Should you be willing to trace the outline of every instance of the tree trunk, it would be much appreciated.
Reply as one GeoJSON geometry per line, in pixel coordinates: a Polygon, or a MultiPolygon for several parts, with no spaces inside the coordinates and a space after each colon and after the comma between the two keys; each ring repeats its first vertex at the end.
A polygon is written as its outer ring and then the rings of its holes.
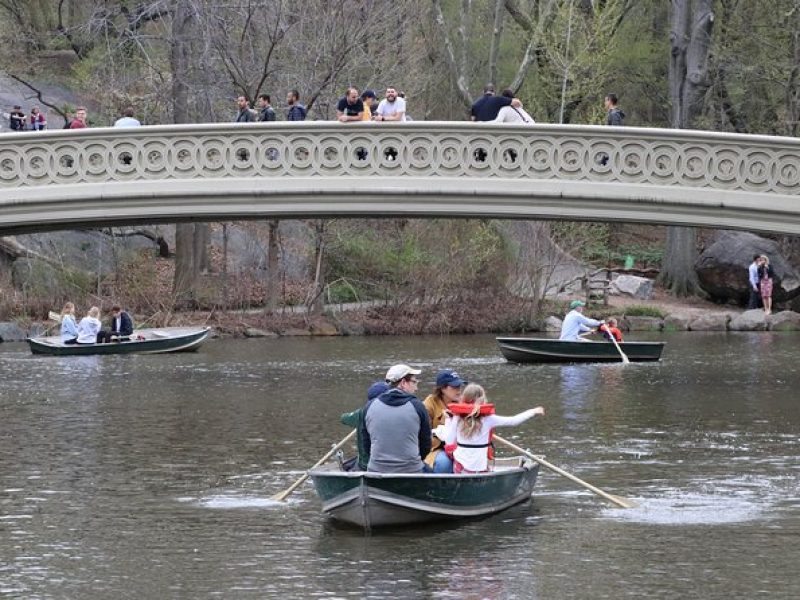
{"type": "Polygon", "coordinates": [[[279,229],[280,221],[276,219],[268,221],[268,233],[269,237],[268,244],[267,269],[267,282],[265,294],[265,312],[270,313],[274,312],[277,306],[280,289],[279,288],[280,279],[279,274],[279,229]]]}
{"type": "MultiPolygon", "coordinates": [[[[714,16],[712,10],[713,0],[672,0],[672,28],[670,34],[671,54],[669,68],[669,94],[671,101],[671,123],[674,128],[690,128],[702,108],[704,96],[709,86],[708,60],[714,16]]],[[[697,258],[696,232],[694,228],[671,226],[667,228],[666,244],[660,279],[663,285],[675,296],[686,296],[703,294],[695,270],[695,262],[697,258]]]]}
{"type": "Polygon", "coordinates": [[[317,316],[322,314],[324,309],[324,290],[325,286],[324,275],[324,265],[325,243],[324,236],[325,232],[326,222],[322,219],[315,221],[314,226],[315,237],[314,244],[314,260],[313,264],[314,272],[314,277],[310,295],[307,303],[309,314],[313,316],[317,316]]]}
{"type": "MultiPolygon", "coordinates": [[[[189,105],[189,88],[187,79],[189,74],[190,30],[191,17],[188,0],[177,0],[172,19],[172,36],[170,54],[170,63],[172,78],[172,101],[173,121],[177,124],[190,122],[189,105]]],[[[176,224],[175,249],[175,269],[173,283],[173,291],[176,307],[189,306],[196,298],[197,276],[200,266],[195,264],[195,224],[176,224]]]]}

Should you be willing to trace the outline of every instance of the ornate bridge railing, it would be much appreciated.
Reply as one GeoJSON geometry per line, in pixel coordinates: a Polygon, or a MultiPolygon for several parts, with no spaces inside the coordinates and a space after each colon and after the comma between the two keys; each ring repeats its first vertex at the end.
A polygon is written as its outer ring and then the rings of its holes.
{"type": "Polygon", "coordinates": [[[33,132],[0,136],[0,232],[28,231],[86,225],[266,217],[389,215],[394,216],[458,216],[616,220],[738,228],[800,233],[800,139],[764,136],[750,136],[680,130],[539,125],[526,127],[450,122],[417,122],[390,125],[369,123],[349,125],[317,122],[296,124],[238,124],[162,126],[133,129],[33,132]]]}

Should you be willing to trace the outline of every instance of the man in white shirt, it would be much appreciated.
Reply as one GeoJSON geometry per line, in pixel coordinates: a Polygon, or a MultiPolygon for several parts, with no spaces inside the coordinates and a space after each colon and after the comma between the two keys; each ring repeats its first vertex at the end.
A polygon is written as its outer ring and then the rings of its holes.
{"type": "Polygon", "coordinates": [[[135,118],[134,117],[135,112],[133,107],[129,106],[124,109],[122,117],[115,121],[114,127],[124,128],[125,127],[140,127],[141,125],[140,121],[135,118]]]}
{"type": "Polygon", "coordinates": [[[570,304],[570,311],[565,317],[562,323],[561,333],[559,339],[569,341],[584,341],[579,334],[591,331],[594,328],[598,327],[605,322],[588,318],[582,314],[585,303],[579,300],[573,300],[570,304]]]}
{"type": "Polygon", "coordinates": [[[374,121],[396,121],[405,122],[406,103],[404,98],[399,97],[394,87],[388,87],[386,91],[385,97],[379,104],[373,116],[374,121]]]}
{"type": "MultiPolygon", "coordinates": [[[[499,111],[497,116],[493,121],[497,123],[534,124],[535,122],[533,118],[523,109],[521,104],[518,106],[511,105],[502,107],[499,111]]],[[[513,99],[515,98],[512,90],[507,89],[503,91],[502,96],[513,99]]]]}

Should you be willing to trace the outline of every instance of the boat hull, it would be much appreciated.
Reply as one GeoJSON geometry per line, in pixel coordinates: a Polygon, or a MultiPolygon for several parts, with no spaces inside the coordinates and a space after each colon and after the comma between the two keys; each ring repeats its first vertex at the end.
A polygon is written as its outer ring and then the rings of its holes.
{"type": "MultiPolygon", "coordinates": [[[[604,341],[567,341],[545,338],[525,338],[497,337],[497,341],[501,352],[508,361],[519,363],[557,363],[580,362],[619,362],[621,358],[620,354],[613,343],[604,341]]],[[[619,346],[631,362],[659,361],[666,342],[621,342],[619,346]]]]}
{"type": "Polygon", "coordinates": [[[76,356],[118,354],[154,354],[196,351],[209,336],[210,328],[195,329],[183,328],[163,328],[150,330],[136,330],[128,341],[117,341],[100,344],[76,344],[66,345],[60,342],[60,337],[31,338],[27,340],[33,354],[56,356],[76,356]]]}
{"type": "Polygon", "coordinates": [[[480,517],[501,511],[530,498],[538,475],[538,464],[517,458],[499,460],[495,471],[476,474],[395,474],[364,472],[343,472],[333,467],[324,467],[309,472],[322,503],[324,513],[336,520],[367,529],[377,527],[411,525],[435,521],[480,517]]]}

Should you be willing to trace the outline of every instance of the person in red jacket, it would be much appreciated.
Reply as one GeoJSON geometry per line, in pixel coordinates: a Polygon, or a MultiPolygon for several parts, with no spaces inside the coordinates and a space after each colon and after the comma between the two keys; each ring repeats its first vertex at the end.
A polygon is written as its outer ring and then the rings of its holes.
{"type": "Polygon", "coordinates": [[[618,326],[618,321],[614,318],[609,318],[606,322],[606,324],[600,326],[599,329],[608,340],[611,341],[611,337],[612,335],[617,342],[623,342],[623,337],[621,332],[618,326]]]}

